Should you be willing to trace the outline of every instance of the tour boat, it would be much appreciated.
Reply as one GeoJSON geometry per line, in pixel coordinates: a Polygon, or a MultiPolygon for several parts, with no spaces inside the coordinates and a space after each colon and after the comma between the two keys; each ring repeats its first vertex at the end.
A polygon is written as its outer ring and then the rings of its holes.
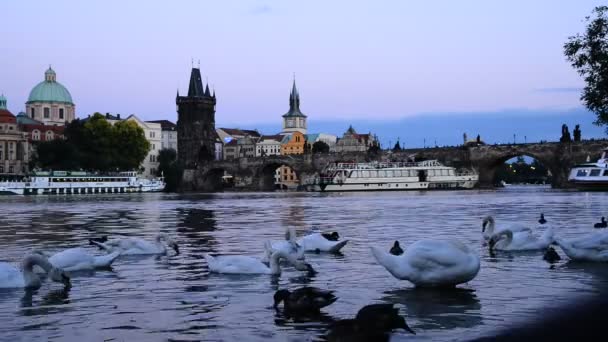
{"type": "Polygon", "coordinates": [[[588,162],[574,166],[571,170],[567,180],[577,188],[583,190],[608,190],[608,163],[607,156],[608,148],[605,148],[597,162],[593,163],[588,162]]]}
{"type": "Polygon", "coordinates": [[[478,181],[478,175],[472,171],[464,170],[459,172],[453,167],[446,166],[435,160],[428,160],[419,162],[381,162],[359,163],[334,163],[329,165],[307,188],[312,191],[360,191],[383,190],[423,190],[446,189],[472,189],[478,181]]]}
{"type": "Polygon", "coordinates": [[[104,174],[99,174],[76,171],[58,171],[42,172],[38,171],[31,174],[20,179],[12,180],[4,180],[0,178],[0,194],[34,195],[41,194],[87,194],[110,193],[149,192],[161,191],[165,188],[165,183],[163,177],[152,179],[148,179],[138,178],[137,172],[120,172],[104,174]]]}

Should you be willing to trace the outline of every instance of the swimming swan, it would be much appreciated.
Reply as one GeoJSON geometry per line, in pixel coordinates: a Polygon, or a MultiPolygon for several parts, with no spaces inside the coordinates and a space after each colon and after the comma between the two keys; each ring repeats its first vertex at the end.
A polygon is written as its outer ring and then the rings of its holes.
{"type": "Polygon", "coordinates": [[[53,267],[49,261],[43,255],[33,254],[26,257],[22,262],[22,270],[19,269],[7,263],[0,263],[0,288],[37,288],[41,286],[41,281],[38,275],[32,271],[35,264],[45,270],[48,274],[49,278],[54,281],[63,283],[65,285],[70,285],[70,278],[63,270],[53,267]]]}
{"type": "Polygon", "coordinates": [[[608,232],[602,232],[598,233],[592,233],[579,238],[566,240],[561,238],[555,238],[555,241],[558,245],[571,260],[579,261],[608,262],[608,232]]]}
{"type": "Polygon", "coordinates": [[[495,221],[492,216],[486,216],[482,222],[482,232],[483,238],[485,243],[487,243],[493,235],[501,231],[508,229],[514,233],[523,232],[529,232],[533,231],[530,228],[519,225],[514,225],[508,228],[502,227],[496,228],[495,221]]]}
{"type": "Polygon", "coordinates": [[[385,267],[396,279],[407,280],[420,287],[450,287],[473,280],[480,270],[480,261],[479,256],[464,245],[456,241],[428,240],[420,240],[407,247],[402,255],[395,256],[375,246],[371,247],[372,252],[378,263],[385,267]]]}
{"type": "Polygon", "coordinates": [[[90,243],[99,247],[111,253],[116,251],[120,251],[122,255],[138,255],[161,254],[167,254],[167,246],[172,248],[179,255],[179,249],[177,243],[172,240],[169,236],[163,233],[159,233],[155,238],[155,242],[151,242],[140,238],[131,237],[107,241],[108,242],[101,242],[97,239],[89,239],[90,243]]]}
{"type": "Polygon", "coordinates": [[[109,254],[98,256],[90,255],[84,248],[71,248],[49,256],[44,252],[36,252],[48,257],[48,260],[54,267],[63,269],[65,271],[69,272],[85,270],[92,270],[96,268],[108,267],[122,254],[118,250],[109,254]]]}
{"type": "Polygon", "coordinates": [[[270,260],[270,266],[268,266],[258,259],[254,257],[239,255],[212,256],[207,253],[203,254],[207,263],[210,272],[229,274],[265,274],[280,275],[281,271],[279,264],[279,259],[288,257],[283,251],[279,250],[272,253],[270,260]]]}
{"type": "Polygon", "coordinates": [[[304,236],[296,242],[303,247],[306,252],[313,252],[320,253],[318,252],[338,253],[348,242],[348,240],[336,241],[338,240],[328,240],[322,233],[316,232],[304,236]]]}
{"type": "Polygon", "coordinates": [[[522,232],[514,233],[510,230],[502,230],[492,236],[488,242],[490,250],[511,251],[521,251],[544,250],[548,248],[554,240],[554,233],[552,228],[548,228],[539,239],[529,232],[522,232]]]}

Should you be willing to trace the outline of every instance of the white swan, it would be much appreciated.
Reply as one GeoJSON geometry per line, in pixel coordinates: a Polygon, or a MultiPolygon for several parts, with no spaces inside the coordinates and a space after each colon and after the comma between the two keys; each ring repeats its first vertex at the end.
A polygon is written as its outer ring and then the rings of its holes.
{"type": "Polygon", "coordinates": [[[508,229],[514,233],[523,232],[532,232],[531,229],[522,225],[513,225],[507,228],[505,227],[496,227],[494,218],[491,216],[486,216],[482,221],[482,235],[485,243],[487,243],[493,235],[498,233],[501,231],[508,229]]]}
{"type": "Polygon", "coordinates": [[[40,287],[41,281],[38,275],[32,271],[35,264],[45,270],[48,274],[49,278],[56,282],[60,282],[66,285],[70,285],[70,278],[63,270],[53,267],[49,261],[43,256],[35,254],[26,257],[22,263],[22,270],[19,269],[7,263],[0,263],[0,288],[35,288],[40,287]]]}
{"type": "Polygon", "coordinates": [[[593,233],[574,239],[569,239],[567,240],[559,238],[555,238],[555,241],[569,258],[573,260],[580,261],[608,262],[608,232],[601,232],[599,233],[593,233]]]}
{"type": "Polygon", "coordinates": [[[278,275],[281,273],[281,269],[279,265],[279,259],[288,257],[282,250],[278,250],[273,252],[268,266],[258,259],[253,257],[238,255],[212,256],[207,253],[203,254],[210,272],[229,274],[267,274],[278,275]]]}
{"type": "Polygon", "coordinates": [[[173,248],[177,255],[179,252],[178,244],[172,240],[169,236],[163,233],[161,233],[156,236],[154,243],[140,238],[131,237],[101,242],[94,240],[89,240],[91,244],[93,244],[109,252],[121,251],[121,255],[138,255],[161,254],[167,254],[167,246],[173,248]]]}
{"type": "Polygon", "coordinates": [[[490,250],[511,251],[523,251],[544,250],[548,248],[554,240],[554,233],[552,228],[548,228],[539,239],[530,232],[522,232],[514,233],[510,230],[502,230],[492,236],[488,242],[490,250]]]}
{"type": "Polygon", "coordinates": [[[407,247],[402,255],[393,255],[377,247],[371,246],[372,252],[377,261],[383,266],[397,279],[407,280],[420,287],[448,287],[467,282],[475,278],[480,268],[480,261],[479,256],[462,243],[455,241],[427,240],[420,240],[407,247]]]}
{"type": "Polygon", "coordinates": [[[329,240],[321,233],[315,232],[304,236],[296,242],[303,247],[306,252],[321,252],[338,253],[348,242],[348,240],[335,241],[329,240]]]}
{"type": "Polygon", "coordinates": [[[292,226],[286,230],[285,236],[285,240],[268,242],[270,241],[265,242],[264,245],[265,252],[261,262],[268,263],[272,254],[276,251],[281,251],[285,254],[285,259],[291,264],[295,266],[300,265],[304,262],[305,258],[304,253],[305,252],[301,245],[296,242],[296,233],[294,228],[292,226]]]}
{"type": "Polygon", "coordinates": [[[54,267],[63,269],[65,271],[69,272],[85,270],[92,270],[96,268],[108,267],[121,255],[121,251],[118,250],[108,254],[100,256],[96,256],[90,255],[84,248],[70,248],[55,254],[49,255],[45,252],[36,252],[48,257],[48,260],[54,267]]]}

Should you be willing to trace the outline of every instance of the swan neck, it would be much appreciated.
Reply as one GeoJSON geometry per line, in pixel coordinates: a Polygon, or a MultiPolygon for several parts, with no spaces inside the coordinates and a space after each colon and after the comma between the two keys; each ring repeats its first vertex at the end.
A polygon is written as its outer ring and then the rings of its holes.
{"type": "Polygon", "coordinates": [[[40,286],[41,282],[39,277],[33,271],[33,266],[37,265],[44,269],[48,273],[53,268],[46,258],[37,254],[33,254],[28,256],[23,260],[22,264],[25,287],[36,287],[40,286]]]}
{"type": "Polygon", "coordinates": [[[272,254],[270,259],[269,262],[272,275],[273,274],[279,274],[281,273],[281,269],[279,264],[279,260],[282,256],[280,252],[278,251],[277,251],[272,254]]]}
{"type": "Polygon", "coordinates": [[[407,263],[403,262],[399,262],[404,258],[404,255],[396,256],[386,252],[381,249],[377,247],[373,246],[372,251],[376,260],[388,270],[392,274],[396,277],[401,279],[405,279],[409,278],[409,273],[406,268],[407,263]]]}

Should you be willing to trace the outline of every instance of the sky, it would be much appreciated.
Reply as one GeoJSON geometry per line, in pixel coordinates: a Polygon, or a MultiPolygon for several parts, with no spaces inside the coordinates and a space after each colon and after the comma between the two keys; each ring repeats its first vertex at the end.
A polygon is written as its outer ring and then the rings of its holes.
{"type": "Polygon", "coordinates": [[[489,143],[512,139],[514,134],[538,140],[557,140],[562,123],[581,124],[587,137],[605,137],[604,129],[591,125],[594,116],[584,110],[579,99],[583,82],[563,57],[563,45],[568,37],[584,30],[583,18],[602,2],[589,0],[566,1],[538,0],[487,1],[483,0],[437,1],[280,1],[276,0],[176,1],[98,1],[9,1],[2,3],[2,52],[0,56],[0,90],[8,99],[8,107],[14,114],[24,109],[30,89],[42,80],[49,63],[57,71],[57,80],[70,90],[80,118],[94,112],[136,114],[145,120],[164,119],[176,121],[175,92],[186,93],[193,60],[217,94],[216,126],[267,129],[270,134],[280,129],[281,117],[288,109],[289,90],[295,73],[303,110],[308,116],[310,131],[341,135],[351,122],[358,131],[377,133],[386,144],[399,138],[414,147],[423,145],[426,137],[439,145],[460,143],[464,131],[471,136],[482,135],[489,143]]]}

